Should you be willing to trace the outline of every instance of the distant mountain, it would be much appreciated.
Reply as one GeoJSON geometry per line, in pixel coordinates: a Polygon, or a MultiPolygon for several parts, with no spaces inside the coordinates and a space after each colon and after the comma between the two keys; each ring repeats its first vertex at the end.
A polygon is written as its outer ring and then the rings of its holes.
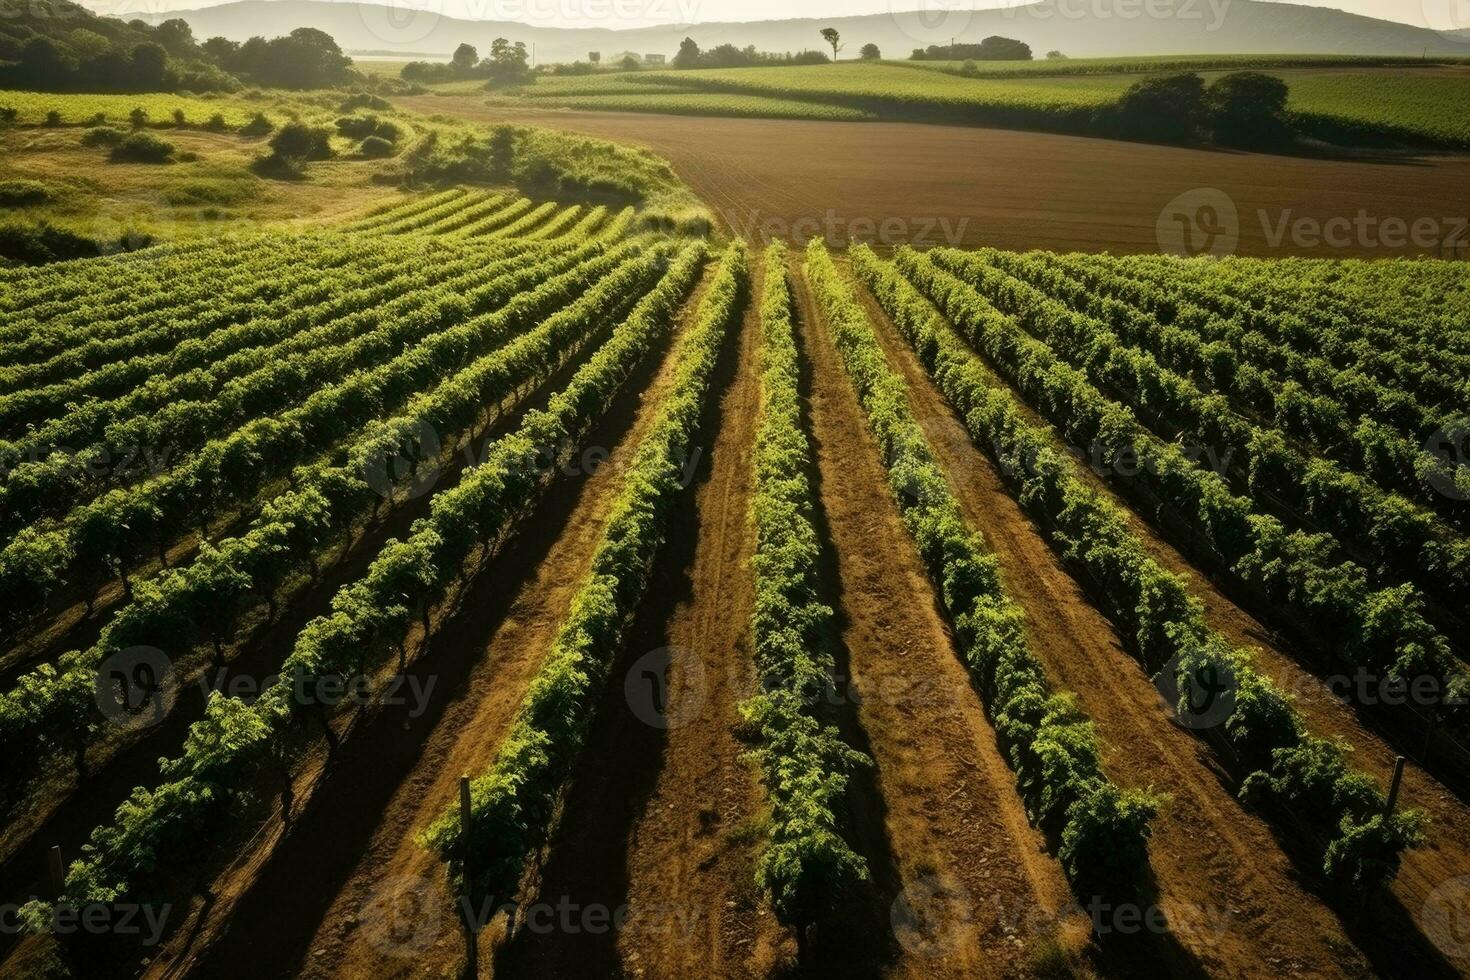
{"type": "Polygon", "coordinates": [[[649,27],[624,30],[539,28],[511,22],[461,20],[399,7],[317,0],[243,0],[200,10],[151,15],[150,21],[183,16],[200,39],[218,35],[238,41],[259,34],[282,34],[302,25],[327,31],[345,50],[448,54],[462,41],[486,49],[496,36],[535,45],[538,62],[585,59],[590,51],[673,55],[682,37],[693,37],[704,49],[725,42],[774,52],[823,47],[818,30],[831,26],[841,31],[850,57],[868,41],[878,44],[886,58],[905,58],[915,48],[957,40],[967,42],[998,34],[1023,40],[1040,56],[1053,48],[1073,57],[1148,54],[1290,54],[1470,55],[1470,31],[1444,33],[1325,8],[1252,0],[1156,0],[1146,5],[1119,5],[1130,11],[1168,9],[1170,16],[1100,16],[1111,5],[1084,5],[1071,0],[1043,0],[1023,7],[932,15],[906,14],[649,27]]]}

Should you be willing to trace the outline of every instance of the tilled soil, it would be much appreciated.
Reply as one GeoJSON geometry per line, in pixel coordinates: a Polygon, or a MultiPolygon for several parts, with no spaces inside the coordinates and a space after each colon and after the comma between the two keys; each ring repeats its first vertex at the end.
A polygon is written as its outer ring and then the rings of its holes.
{"type": "Polygon", "coordinates": [[[810,417],[820,479],[820,499],[835,563],[841,648],[837,696],[851,702],[875,764],[871,780],[879,802],[869,801],[867,819],[877,821],[890,866],[868,854],[894,942],[880,975],[903,977],[1001,977],[1025,970],[1032,959],[1059,947],[1061,957],[1075,956],[1086,936],[1056,925],[1070,898],[1065,879],[1039,833],[1029,826],[1009,770],[936,604],[934,594],[890,492],[879,453],[827,327],[804,281],[796,289],[802,319],[800,339],[810,366],[810,417]]]}
{"type": "MultiPolygon", "coordinates": [[[[649,147],[672,162],[680,177],[714,210],[726,231],[754,239],[826,237],[832,246],[859,240],[888,244],[988,246],[1019,250],[1158,252],[1161,234],[1172,244],[1177,212],[1214,207],[1198,221],[1238,234],[1237,254],[1259,256],[1382,257],[1439,254],[1438,248],[1417,246],[1398,233],[1424,218],[1435,222],[1437,244],[1457,230],[1448,222],[1470,211],[1470,156],[1326,158],[1208,150],[1009,130],[885,122],[866,123],[682,116],[487,106],[478,96],[413,96],[395,101],[416,110],[478,121],[509,121],[569,130],[649,147]]],[[[1195,247],[1207,245],[1202,230],[1195,247]]]]}

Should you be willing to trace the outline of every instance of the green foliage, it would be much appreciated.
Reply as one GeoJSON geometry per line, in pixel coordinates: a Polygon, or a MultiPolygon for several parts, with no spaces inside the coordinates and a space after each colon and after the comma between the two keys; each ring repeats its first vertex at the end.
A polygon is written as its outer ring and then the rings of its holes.
{"type": "MultiPolygon", "coordinates": [[[[1062,838],[1061,859],[1078,894],[1130,898],[1146,876],[1149,823],[1160,801],[1149,792],[1119,790],[1102,771],[1096,732],[1069,694],[1054,692],[1042,666],[1028,646],[1022,610],[1006,593],[994,558],[986,553],[981,537],[968,527],[922,430],[908,406],[906,385],[891,369],[866,317],[841,279],[819,239],[808,247],[808,269],[889,470],[889,479],[905,523],[955,625],[969,670],[1017,777],[1018,787],[1033,822],[1062,838]]],[[[912,291],[864,245],[851,250],[855,270],[909,331],[917,321],[932,329],[912,291]]]]}
{"type": "Polygon", "coordinates": [[[116,162],[159,163],[167,162],[174,154],[175,148],[173,144],[150,133],[139,131],[128,135],[110,151],[110,159],[116,162]]]}
{"type": "Polygon", "coordinates": [[[23,179],[0,180],[0,207],[24,207],[44,203],[52,198],[51,190],[45,184],[39,181],[23,179]]]}
{"type": "Polygon", "coordinates": [[[298,121],[292,121],[284,125],[268,142],[274,157],[297,162],[328,160],[333,155],[330,140],[330,131],[323,127],[313,127],[298,121]]]}
{"type": "Polygon", "coordinates": [[[755,528],[753,638],[761,692],[740,706],[743,716],[758,730],[761,744],[748,755],[761,772],[771,808],[765,844],[756,866],[756,879],[782,924],[803,928],[829,911],[846,886],[868,877],[866,862],[849,847],[841,833],[841,814],[850,771],[872,761],[847,745],[835,728],[823,724],[816,709],[831,686],[835,666],[828,643],[833,612],[820,601],[817,568],[821,545],[813,522],[816,500],[808,475],[815,463],[811,445],[802,427],[798,388],[799,370],[785,246],[777,241],[767,249],[762,301],[761,414],[756,435],[751,515],[755,528]]]}
{"type": "MultiPolygon", "coordinates": [[[[467,848],[472,862],[474,893],[505,899],[514,894],[526,861],[549,835],[558,796],[581,749],[596,702],[633,613],[646,588],[654,557],[662,544],[666,512],[680,489],[678,474],[698,427],[704,398],[729,325],[737,318],[744,291],[745,265],[743,247],[735,243],[728,250],[679,352],[671,390],[635,453],[586,576],[519,709],[517,719],[490,769],[471,783],[471,827],[462,826],[458,806],[450,807],[419,839],[448,863],[451,879],[460,880],[467,848]]],[[[691,246],[676,259],[660,287],[650,294],[545,414],[532,413],[525,427],[551,430],[527,444],[565,447],[565,426],[584,424],[574,398],[602,405],[656,338],[667,332],[678,302],[692,285],[703,260],[703,246],[691,246]]],[[[501,471],[506,464],[497,454],[480,470],[501,471]]]]}
{"type": "MultiPolygon", "coordinates": [[[[1234,650],[1205,624],[1200,604],[1188,592],[1186,583],[1157,566],[1118,509],[1075,474],[1076,463],[1056,450],[1047,431],[1026,420],[1013,394],[996,384],[960,338],[961,334],[1070,438],[1083,445],[1111,431],[1136,453],[1145,445],[1160,464],[1142,469],[1166,496],[1219,478],[1214,473],[1168,462],[1170,449],[1153,440],[1118,406],[1108,406],[1079,371],[1061,363],[1048,345],[1027,336],[1017,323],[1057,325],[1043,334],[1066,350],[1062,325],[1081,328],[1086,322],[1045,301],[1017,280],[994,276],[985,262],[942,250],[927,256],[901,249],[896,268],[869,263],[891,285],[878,294],[963,419],[976,443],[994,454],[1024,504],[1039,514],[1057,545],[1095,582],[1105,609],[1135,635],[1135,650],[1151,671],[1167,662],[1183,692],[1193,676],[1233,677],[1239,694],[1219,730],[1235,755],[1252,771],[1241,790],[1250,798],[1275,807],[1310,798],[1315,806],[1291,810],[1311,823],[1326,842],[1323,869],[1339,880],[1361,882],[1391,872],[1397,850],[1415,843],[1409,833],[1365,831],[1363,815],[1384,809],[1380,791],[1348,766],[1340,747],[1310,738],[1290,699],[1256,671],[1247,652],[1234,650]],[[952,330],[922,301],[915,285],[955,323],[952,330]],[[983,293],[945,268],[961,268],[985,284],[983,293]]],[[[1097,334],[1091,334],[1088,363],[1111,364],[1097,334]]],[[[1251,514],[1248,526],[1258,534],[1264,519],[1251,514]]],[[[1405,827],[1417,825],[1417,815],[1402,814],[1405,827]]]]}

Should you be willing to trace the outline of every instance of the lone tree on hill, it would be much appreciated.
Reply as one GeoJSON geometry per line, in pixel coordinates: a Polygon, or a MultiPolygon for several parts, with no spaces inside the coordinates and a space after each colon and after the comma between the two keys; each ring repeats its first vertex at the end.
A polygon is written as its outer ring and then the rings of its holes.
{"type": "Polygon", "coordinates": [[[840,42],[840,34],[837,29],[829,27],[821,30],[821,35],[828,44],[832,47],[833,53],[833,61],[837,61],[837,56],[842,46],[840,42]]]}
{"type": "Polygon", "coordinates": [[[478,50],[473,46],[467,43],[461,43],[454,52],[451,61],[452,66],[457,72],[467,73],[473,70],[479,62],[478,50]]]}
{"type": "Polygon", "coordinates": [[[860,51],[860,57],[864,60],[877,60],[881,58],[881,52],[879,48],[876,44],[870,42],[863,45],[860,51]]]}

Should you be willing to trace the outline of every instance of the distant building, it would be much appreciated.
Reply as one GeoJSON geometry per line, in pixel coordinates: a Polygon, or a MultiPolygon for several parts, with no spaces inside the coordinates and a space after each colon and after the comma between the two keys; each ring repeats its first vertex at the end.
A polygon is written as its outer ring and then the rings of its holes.
{"type": "Polygon", "coordinates": [[[652,66],[662,66],[666,64],[666,56],[662,54],[648,54],[643,57],[643,63],[652,66]]]}

